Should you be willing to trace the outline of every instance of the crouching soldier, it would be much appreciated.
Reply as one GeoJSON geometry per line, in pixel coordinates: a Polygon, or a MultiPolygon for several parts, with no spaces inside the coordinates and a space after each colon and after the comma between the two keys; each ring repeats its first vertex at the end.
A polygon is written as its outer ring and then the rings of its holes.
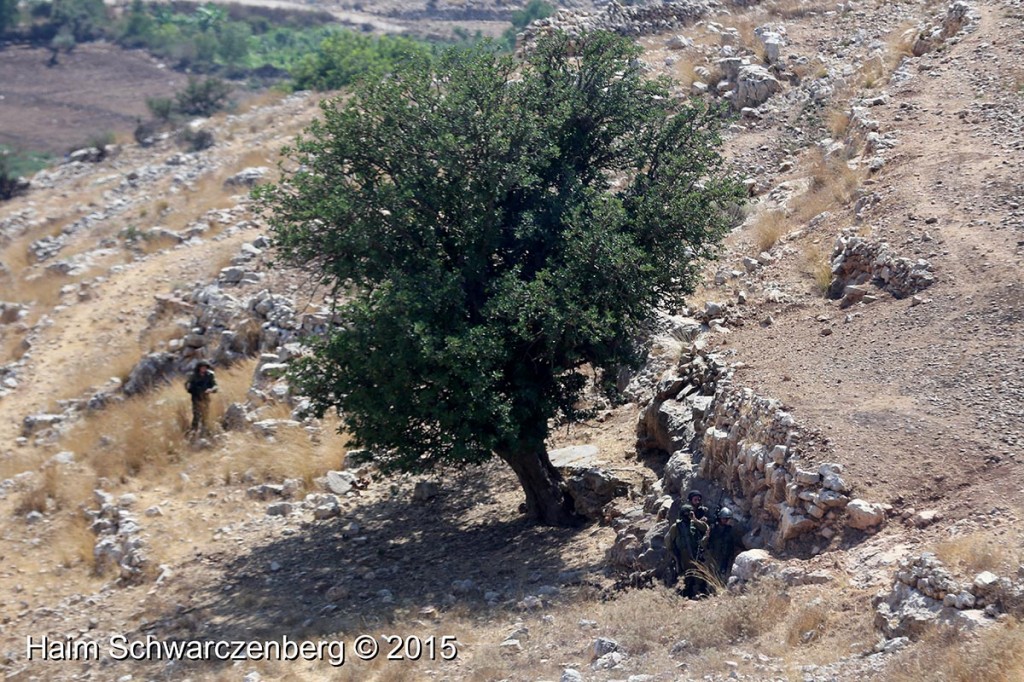
{"type": "Polygon", "coordinates": [[[186,391],[191,395],[192,405],[192,419],[190,433],[194,436],[204,436],[208,435],[209,412],[211,399],[210,394],[217,391],[216,379],[209,362],[202,360],[197,363],[185,384],[186,391]]]}
{"type": "Polygon", "coordinates": [[[674,558],[677,575],[683,580],[682,594],[688,598],[694,598],[704,591],[705,582],[696,575],[699,563],[703,561],[703,555],[707,546],[709,527],[705,521],[696,517],[693,506],[686,504],[681,507],[679,519],[669,530],[666,536],[666,545],[674,558]]]}

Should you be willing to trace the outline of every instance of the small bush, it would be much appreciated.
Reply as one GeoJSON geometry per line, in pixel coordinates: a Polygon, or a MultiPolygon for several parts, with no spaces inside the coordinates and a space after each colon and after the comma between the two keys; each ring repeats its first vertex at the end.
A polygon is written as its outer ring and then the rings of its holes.
{"type": "Polygon", "coordinates": [[[830,288],[832,280],[831,252],[819,245],[812,244],[804,252],[804,271],[811,279],[814,291],[821,296],[825,296],[830,288]]]}
{"type": "Polygon", "coordinates": [[[754,228],[755,246],[758,253],[768,251],[788,232],[790,225],[788,218],[783,211],[774,210],[762,213],[758,218],[754,228]]]}
{"type": "Polygon", "coordinates": [[[201,81],[196,78],[190,78],[188,84],[185,89],[175,95],[174,112],[187,116],[209,116],[228,107],[230,95],[233,89],[231,85],[218,78],[208,78],[201,81]]]}

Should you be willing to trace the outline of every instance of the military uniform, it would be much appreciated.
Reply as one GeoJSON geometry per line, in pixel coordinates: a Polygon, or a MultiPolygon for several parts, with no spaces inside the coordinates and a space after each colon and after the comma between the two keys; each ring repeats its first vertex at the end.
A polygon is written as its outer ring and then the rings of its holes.
{"type": "Polygon", "coordinates": [[[672,553],[676,563],[677,575],[682,578],[684,583],[683,594],[689,598],[696,596],[704,582],[692,574],[698,563],[703,562],[708,536],[709,526],[705,521],[696,518],[690,519],[691,505],[683,505],[680,510],[680,518],[669,530],[666,536],[666,545],[672,553]]]}
{"type": "Polygon", "coordinates": [[[729,524],[716,523],[710,530],[708,545],[709,562],[721,580],[726,581],[736,556],[743,547],[742,540],[743,533],[741,529],[729,524]]]}
{"type": "Polygon", "coordinates": [[[210,393],[216,391],[216,381],[214,373],[207,365],[200,365],[195,369],[186,382],[185,387],[187,391],[191,396],[193,416],[190,431],[195,434],[206,434],[208,430],[210,400],[210,393]],[[208,370],[204,373],[200,373],[199,366],[205,366],[208,370]]]}

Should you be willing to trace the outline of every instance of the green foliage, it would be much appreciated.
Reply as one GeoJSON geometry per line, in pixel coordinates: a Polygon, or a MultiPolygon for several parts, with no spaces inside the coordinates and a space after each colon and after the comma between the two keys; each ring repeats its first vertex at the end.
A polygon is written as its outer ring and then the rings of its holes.
{"type": "Polygon", "coordinates": [[[53,162],[53,158],[49,154],[29,151],[14,151],[0,144],[0,157],[6,171],[12,177],[23,176],[27,177],[48,166],[53,162]]]}
{"type": "Polygon", "coordinates": [[[219,78],[209,78],[202,80],[192,77],[185,89],[175,94],[174,111],[186,116],[209,116],[223,109],[227,106],[232,89],[231,85],[219,78]]]}
{"type": "MultiPolygon", "coordinates": [[[[110,22],[103,0],[54,0],[50,13],[50,23],[55,32],[57,37],[69,34],[75,42],[82,42],[99,39],[106,35],[110,22]]],[[[60,49],[67,49],[68,40],[62,37],[60,49]]]]}
{"type": "Polygon", "coordinates": [[[552,16],[557,8],[543,0],[531,0],[524,8],[513,13],[511,20],[513,25],[502,35],[502,40],[506,47],[510,50],[515,49],[516,35],[532,22],[552,16]]]}
{"type": "Polygon", "coordinates": [[[371,449],[383,471],[421,471],[441,462],[469,465],[499,453],[518,473],[533,517],[560,523],[534,479],[537,471],[551,470],[544,453],[549,424],[576,421],[587,371],[602,377],[637,358],[634,334],[658,305],[680,305],[728,229],[724,207],[743,199],[743,186],[728,174],[719,151],[719,116],[698,102],[673,101],[665,82],[645,80],[636,59],[640,49],[627,40],[604,32],[571,39],[559,34],[543,40],[521,63],[485,47],[446,51],[433,65],[425,57],[401,64],[393,76],[363,81],[350,99],[324,102],[323,115],[288,152],[298,170],[258,192],[283,260],[311,268],[322,283],[349,296],[340,312],[345,324],[313,344],[313,356],[295,364],[292,379],[319,415],[335,407],[357,442],[371,449]]]}
{"type": "Polygon", "coordinates": [[[18,0],[0,0],[0,36],[17,25],[19,16],[18,5],[18,0]]]}
{"type": "Polygon", "coordinates": [[[170,121],[175,112],[175,101],[171,98],[157,97],[147,98],[146,103],[149,110],[155,119],[162,121],[170,121]]]}
{"type": "Polygon", "coordinates": [[[348,31],[340,31],[327,36],[318,46],[315,52],[307,56],[291,70],[296,89],[330,90],[338,89],[364,78],[376,78],[390,71],[401,61],[428,56],[432,50],[424,44],[407,38],[390,36],[370,37],[348,31]]]}

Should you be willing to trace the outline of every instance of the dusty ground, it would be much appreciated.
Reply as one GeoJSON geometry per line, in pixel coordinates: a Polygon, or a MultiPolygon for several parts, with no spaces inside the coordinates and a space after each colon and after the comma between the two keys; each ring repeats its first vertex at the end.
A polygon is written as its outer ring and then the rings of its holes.
{"type": "MultiPolygon", "coordinates": [[[[936,508],[946,519],[922,532],[892,520],[884,532],[809,562],[838,576],[832,585],[689,603],[666,590],[634,591],[603,601],[612,580],[602,568],[614,531],[598,524],[573,532],[527,527],[515,508],[521,498],[513,477],[499,466],[439,474],[440,496],[422,504],[412,501],[413,478],[380,481],[343,499],[342,517],[316,522],[309,516],[267,517],[265,504],[244,495],[253,481],[275,480],[260,463],[276,460],[309,479],[340,464],[345,445],[291,442],[277,450],[230,434],[211,450],[193,450],[178,441],[167,468],[101,481],[87,459],[68,471],[62,501],[36,525],[26,524],[22,507],[31,490],[16,490],[0,501],[0,664],[11,679],[155,679],[238,680],[255,671],[267,679],[558,679],[566,666],[581,669],[585,679],[620,679],[645,672],[661,679],[915,679],[913,654],[865,669],[876,635],[870,624],[870,595],[889,584],[896,562],[908,552],[939,548],[974,571],[1022,556],[1016,521],[1024,504],[1024,348],[1019,341],[1024,330],[1024,199],[1021,192],[1024,69],[1013,47],[1024,41],[1019,2],[980,2],[981,24],[958,43],[913,61],[914,80],[876,87],[891,97],[871,115],[899,140],[885,167],[861,188],[880,199],[858,222],[850,205],[836,205],[812,229],[797,220],[772,250],[778,260],[737,284],[706,288],[696,299],[732,298],[740,284],[751,292],[744,323],[712,341],[742,367],[737,380],[782,400],[801,423],[825,434],[860,495],[906,509],[936,508]],[[458,637],[460,654],[455,661],[312,663],[32,663],[23,660],[26,635],[198,637],[343,639],[388,634],[458,637]],[[812,247],[827,249],[846,227],[889,240],[899,255],[928,258],[936,267],[937,283],[921,294],[931,301],[916,306],[883,293],[876,302],[843,310],[815,292],[804,262],[812,247]],[[162,514],[141,519],[156,562],[168,568],[164,580],[125,588],[91,572],[91,536],[80,521],[93,487],[137,495],[136,510],[159,506],[162,514]],[[597,636],[617,637],[633,655],[623,669],[596,672],[588,668],[597,636]],[[773,303],[762,296],[769,284],[791,294],[791,303],[773,303]],[[502,640],[518,632],[523,653],[500,649],[502,640]]],[[[38,469],[56,450],[84,450],[84,436],[41,448],[15,445],[24,415],[52,407],[55,395],[84,379],[105,382],[112,364],[137,357],[156,293],[211,278],[238,246],[260,232],[253,228],[132,259],[97,285],[92,298],[61,309],[43,308],[53,321],[33,348],[28,381],[0,403],[0,478],[38,469]]],[[[222,143],[210,154],[209,180],[172,192],[173,181],[149,189],[130,216],[143,227],[173,220],[178,228],[212,208],[235,205],[220,189],[223,177],[242,166],[261,164],[315,112],[309,100],[220,119],[222,143]]],[[[103,203],[106,178],[146,163],[163,163],[177,152],[169,143],[151,152],[134,149],[59,187],[30,194],[0,207],[0,218],[31,207],[46,216],[33,229],[43,233],[103,203]]],[[[810,161],[797,143],[824,131],[793,132],[795,119],[782,119],[736,129],[726,142],[734,159],[764,164],[768,186],[807,175],[810,161]],[[778,169],[793,147],[795,167],[778,169]]],[[[640,487],[654,476],[632,458],[636,407],[627,405],[594,422],[554,435],[552,446],[595,442],[607,464],[640,487]]],[[[823,45],[837,43],[870,18],[853,14],[825,22],[814,15],[787,20],[791,51],[812,56],[823,45]]],[[[743,270],[739,259],[754,252],[756,220],[731,235],[721,266],[743,270]]],[[[1,245],[4,263],[25,261],[22,237],[1,245]]],[[[654,64],[665,56],[661,35],[648,41],[654,64]]],[[[86,233],[70,250],[84,250],[104,235],[86,233]]],[[[242,398],[245,376],[223,395],[224,401],[242,398]]],[[[118,220],[102,229],[114,235],[128,223],[118,220]]]]}

